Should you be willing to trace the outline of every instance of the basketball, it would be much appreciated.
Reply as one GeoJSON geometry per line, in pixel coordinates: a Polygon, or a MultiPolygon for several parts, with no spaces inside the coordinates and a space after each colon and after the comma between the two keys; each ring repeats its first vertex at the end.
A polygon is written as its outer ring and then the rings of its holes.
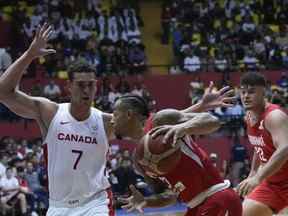
{"type": "Polygon", "coordinates": [[[154,139],[148,134],[146,134],[139,143],[136,148],[135,155],[135,160],[137,164],[147,175],[152,176],[159,176],[164,175],[168,173],[176,167],[181,158],[181,152],[180,147],[183,142],[180,140],[178,140],[175,147],[172,147],[172,139],[169,139],[166,144],[162,142],[163,136],[161,135],[154,139]]]}

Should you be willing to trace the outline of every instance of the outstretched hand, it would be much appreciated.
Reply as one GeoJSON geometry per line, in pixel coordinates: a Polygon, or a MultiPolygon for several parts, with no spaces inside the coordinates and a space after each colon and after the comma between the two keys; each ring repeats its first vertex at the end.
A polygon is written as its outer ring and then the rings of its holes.
{"type": "Polygon", "coordinates": [[[237,97],[235,96],[234,95],[234,91],[232,88],[231,90],[229,86],[226,86],[217,91],[213,92],[212,91],[214,87],[214,83],[211,81],[209,85],[208,89],[204,94],[202,98],[202,104],[207,110],[216,108],[217,107],[230,107],[234,105],[235,104],[233,104],[237,97]]]}
{"type": "Polygon", "coordinates": [[[120,206],[128,211],[126,212],[130,212],[136,210],[141,213],[144,213],[143,208],[146,204],[144,197],[135,187],[134,185],[130,185],[129,188],[131,192],[132,193],[130,197],[126,198],[118,198],[118,202],[119,201],[125,205],[120,206]]]}
{"type": "Polygon", "coordinates": [[[52,49],[47,49],[47,43],[50,37],[53,33],[52,26],[47,23],[44,24],[44,25],[37,28],[36,33],[32,42],[27,52],[30,55],[34,58],[35,58],[48,55],[54,53],[56,53],[56,50],[52,49]]]}

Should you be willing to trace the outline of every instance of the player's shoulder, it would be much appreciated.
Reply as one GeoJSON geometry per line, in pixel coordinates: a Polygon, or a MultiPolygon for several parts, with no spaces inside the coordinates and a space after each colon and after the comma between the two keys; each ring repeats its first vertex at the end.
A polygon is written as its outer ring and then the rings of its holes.
{"type": "Polygon", "coordinates": [[[269,112],[265,117],[265,125],[268,129],[270,128],[279,127],[283,125],[281,124],[287,124],[288,122],[288,116],[286,112],[279,108],[280,109],[274,109],[269,112]]]}
{"type": "Polygon", "coordinates": [[[110,139],[114,139],[115,137],[113,124],[112,122],[113,114],[104,112],[101,113],[104,125],[104,128],[106,132],[107,137],[110,141],[110,139]]]}
{"type": "Polygon", "coordinates": [[[102,112],[101,114],[104,121],[105,122],[106,121],[110,122],[112,119],[113,118],[113,114],[105,112],[102,112]]]}

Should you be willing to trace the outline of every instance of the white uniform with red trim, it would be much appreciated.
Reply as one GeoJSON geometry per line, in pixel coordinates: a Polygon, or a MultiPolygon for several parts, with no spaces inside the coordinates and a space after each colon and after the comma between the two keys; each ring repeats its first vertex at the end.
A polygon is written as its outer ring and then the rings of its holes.
{"type": "Polygon", "coordinates": [[[44,142],[47,146],[48,160],[49,202],[49,209],[47,215],[51,216],[78,215],[102,215],[113,215],[109,209],[110,201],[107,190],[110,186],[105,171],[109,146],[107,136],[104,127],[104,123],[102,117],[102,112],[94,108],[91,108],[91,113],[88,119],[82,121],[78,121],[72,117],[69,110],[70,104],[60,104],[58,110],[50,124],[47,135],[44,142]]]}

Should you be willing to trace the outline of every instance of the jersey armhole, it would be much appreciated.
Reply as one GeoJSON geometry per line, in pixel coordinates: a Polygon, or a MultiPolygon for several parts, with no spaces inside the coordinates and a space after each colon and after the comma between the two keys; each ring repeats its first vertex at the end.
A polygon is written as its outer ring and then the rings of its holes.
{"type": "Polygon", "coordinates": [[[53,126],[56,120],[56,117],[62,108],[63,106],[63,104],[57,104],[57,110],[51,121],[47,130],[46,136],[44,137],[42,137],[43,142],[42,143],[43,146],[44,144],[48,145],[46,141],[47,138],[49,134],[50,128],[51,130],[52,124],[53,126]]]}

